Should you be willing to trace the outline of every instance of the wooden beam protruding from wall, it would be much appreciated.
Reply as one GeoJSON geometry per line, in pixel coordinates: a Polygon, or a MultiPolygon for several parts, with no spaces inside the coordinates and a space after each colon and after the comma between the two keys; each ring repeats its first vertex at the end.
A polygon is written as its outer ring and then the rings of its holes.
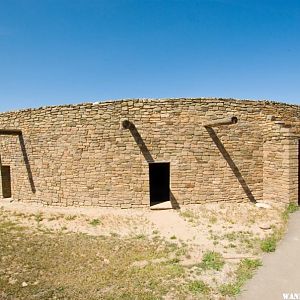
{"type": "Polygon", "coordinates": [[[22,135],[22,131],[17,129],[0,129],[0,135],[18,135],[18,136],[22,135]]]}
{"type": "Polygon", "coordinates": [[[204,127],[215,127],[219,126],[226,125],[236,124],[238,122],[238,118],[236,116],[232,116],[232,117],[221,119],[213,121],[212,122],[207,124],[203,124],[204,127]]]}

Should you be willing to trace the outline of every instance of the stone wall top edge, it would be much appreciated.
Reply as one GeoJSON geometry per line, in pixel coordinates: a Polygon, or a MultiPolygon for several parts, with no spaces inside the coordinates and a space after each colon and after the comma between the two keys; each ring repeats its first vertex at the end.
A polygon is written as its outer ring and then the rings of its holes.
{"type": "Polygon", "coordinates": [[[140,102],[143,103],[156,103],[158,102],[163,103],[167,103],[181,101],[187,101],[209,103],[225,102],[229,102],[250,105],[248,104],[265,105],[271,105],[284,107],[286,106],[291,108],[300,109],[300,105],[294,104],[290,104],[282,102],[270,100],[262,99],[254,100],[256,99],[247,99],[227,98],[205,97],[189,98],[185,98],[135,98],[108,100],[92,102],[84,102],[77,104],[69,104],[44,106],[35,108],[31,108],[1,112],[0,111],[0,116],[8,115],[13,114],[26,113],[43,111],[50,110],[58,110],[82,108],[89,108],[97,106],[105,108],[107,106],[116,105],[132,101],[136,103],[140,102]]]}

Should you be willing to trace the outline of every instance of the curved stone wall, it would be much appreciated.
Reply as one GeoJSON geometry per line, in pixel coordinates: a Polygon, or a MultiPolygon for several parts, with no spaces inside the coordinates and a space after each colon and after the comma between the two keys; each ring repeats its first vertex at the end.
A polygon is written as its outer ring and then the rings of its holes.
{"type": "MultiPolygon", "coordinates": [[[[258,101],[223,99],[164,99],[162,100],[130,100],[49,107],[0,114],[0,130],[17,129],[22,131],[22,136],[0,134],[1,166],[10,168],[12,198],[15,200],[40,202],[51,205],[87,205],[113,207],[148,207],[150,203],[149,186],[149,162],[170,162],[170,195],[173,205],[194,204],[215,201],[258,201],[265,200],[292,201],[296,202],[298,198],[298,141],[300,129],[299,122],[300,110],[299,106],[265,101],[258,101]],[[206,127],[204,125],[235,115],[238,119],[237,124],[206,127]],[[129,129],[124,129],[121,122],[125,120],[129,120],[133,127],[129,129]]],[[[7,176],[2,172],[2,190],[6,188],[7,176]]]]}

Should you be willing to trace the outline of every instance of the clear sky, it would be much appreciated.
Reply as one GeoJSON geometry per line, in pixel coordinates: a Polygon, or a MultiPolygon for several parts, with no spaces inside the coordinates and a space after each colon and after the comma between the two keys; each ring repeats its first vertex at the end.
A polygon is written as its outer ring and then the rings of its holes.
{"type": "Polygon", "coordinates": [[[0,0],[0,111],[69,103],[92,102],[110,99],[133,98],[203,97],[214,97],[268,99],[300,104],[300,0],[38,0],[0,0]]]}

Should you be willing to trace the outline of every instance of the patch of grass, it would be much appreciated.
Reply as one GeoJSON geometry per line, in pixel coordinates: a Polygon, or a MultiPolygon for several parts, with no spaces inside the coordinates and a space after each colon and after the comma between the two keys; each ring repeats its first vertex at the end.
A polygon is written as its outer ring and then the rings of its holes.
{"type": "Polygon", "coordinates": [[[212,235],[211,233],[209,238],[212,240],[216,241],[220,239],[221,237],[221,236],[213,234],[212,235]]]}
{"type": "Polygon", "coordinates": [[[286,209],[288,212],[289,213],[293,213],[297,211],[298,209],[299,211],[299,206],[295,203],[289,203],[286,209]]]}
{"type": "Polygon", "coordinates": [[[188,290],[195,294],[197,294],[199,293],[207,295],[210,292],[211,288],[206,284],[203,281],[199,280],[194,280],[196,281],[191,281],[188,285],[188,290]]]}
{"type": "Polygon", "coordinates": [[[235,273],[236,277],[236,278],[235,282],[227,284],[224,284],[219,287],[219,292],[224,296],[228,296],[232,297],[237,295],[241,292],[241,288],[245,283],[247,280],[251,279],[253,275],[255,270],[260,266],[262,265],[262,262],[258,259],[243,259],[240,263],[235,273]]]}
{"type": "Polygon", "coordinates": [[[13,212],[13,214],[12,212],[13,216],[25,218],[28,216],[24,213],[18,212],[13,212]]]}
{"type": "Polygon", "coordinates": [[[223,256],[220,253],[212,251],[206,251],[203,256],[202,261],[199,266],[205,270],[212,269],[219,271],[222,269],[225,263],[223,256]]]}
{"type": "Polygon", "coordinates": [[[237,234],[240,234],[235,232],[231,232],[224,235],[225,239],[226,238],[230,241],[234,241],[238,239],[239,235],[237,234]]]}
{"type": "Polygon", "coordinates": [[[288,204],[282,214],[282,224],[278,226],[272,226],[273,233],[268,236],[260,242],[260,247],[263,252],[274,252],[276,249],[277,244],[282,238],[286,230],[289,216],[289,214],[298,210],[298,206],[295,205],[297,204],[292,203],[288,204]]]}
{"type": "Polygon", "coordinates": [[[282,218],[285,223],[287,223],[289,216],[289,214],[296,212],[298,209],[299,211],[299,206],[295,203],[289,203],[285,208],[285,209],[282,213],[282,218]]]}
{"type": "Polygon", "coordinates": [[[241,291],[239,285],[235,283],[231,283],[227,284],[222,284],[219,288],[219,292],[220,292],[222,296],[228,296],[232,297],[240,293],[241,291]]]}
{"type": "Polygon", "coordinates": [[[188,219],[192,219],[196,217],[196,215],[193,211],[189,210],[185,210],[187,211],[181,211],[180,214],[181,216],[188,219]]]}
{"type": "Polygon", "coordinates": [[[38,223],[42,221],[43,221],[43,214],[41,213],[37,213],[34,217],[35,221],[38,223]]]}
{"type": "Polygon", "coordinates": [[[177,257],[186,256],[187,254],[187,247],[188,246],[184,245],[183,246],[176,250],[175,252],[175,256],[177,257]]]}
{"type": "Polygon", "coordinates": [[[101,224],[101,221],[98,219],[93,219],[88,223],[93,226],[97,226],[101,224]]]}
{"type": "Polygon", "coordinates": [[[175,242],[168,242],[167,244],[169,248],[170,248],[172,252],[174,252],[179,249],[179,247],[177,243],[175,242]]]}
{"type": "Polygon", "coordinates": [[[168,263],[172,264],[176,264],[180,262],[180,260],[177,256],[176,258],[171,259],[167,261],[168,263]]]}
{"type": "Polygon", "coordinates": [[[286,230],[287,225],[289,217],[290,214],[295,212],[299,210],[299,206],[295,203],[289,203],[285,208],[281,215],[282,220],[282,224],[278,227],[272,226],[273,232],[272,234],[268,236],[260,242],[260,247],[263,252],[273,252],[276,250],[277,244],[282,238],[286,230]]]}
{"type": "Polygon", "coordinates": [[[74,220],[78,217],[76,215],[69,215],[64,218],[68,221],[70,221],[74,220]]]}
{"type": "Polygon", "coordinates": [[[254,251],[258,251],[259,249],[260,244],[260,240],[257,236],[256,238],[253,233],[249,231],[242,231],[234,232],[234,231],[224,235],[223,238],[226,238],[230,243],[229,242],[229,247],[233,247],[231,246],[234,245],[239,248],[245,252],[248,252],[250,248],[254,251]]]}
{"type": "Polygon", "coordinates": [[[270,235],[272,236],[267,237],[261,241],[260,247],[263,252],[274,252],[276,250],[277,240],[276,236],[274,235],[270,235]]]}
{"type": "Polygon", "coordinates": [[[58,216],[54,215],[51,216],[46,219],[49,221],[59,220],[58,219],[60,218],[58,216]]]}
{"type": "Polygon", "coordinates": [[[174,235],[169,238],[173,240],[177,239],[175,235],[174,235]]]}
{"type": "Polygon", "coordinates": [[[119,237],[119,234],[115,232],[111,232],[110,235],[113,237],[119,237]]]}
{"type": "Polygon", "coordinates": [[[252,278],[254,272],[258,267],[262,266],[262,264],[261,260],[257,259],[243,259],[240,263],[238,268],[236,272],[237,277],[238,281],[243,283],[247,280],[252,278]]]}
{"type": "MultiPolygon", "coordinates": [[[[178,277],[180,277],[184,274],[185,270],[184,270],[183,266],[182,266],[179,264],[175,262],[174,263],[172,259],[171,262],[167,263],[166,264],[167,267],[170,272],[174,275],[178,277]]],[[[164,265],[163,263],[162,265],[164,265]]]]}
{"type": "Polygon", "coordinates": [[[212,216],[209,218],[209,222],[212,224],[213,224],[217,223],[217,219],[218,220],[216,216],[212,216]]]}
{"type": "Polygon", "coordinates": [[[194,226],[197,222],[199,218],[199,217],[194,211],[190,210],[185,210],[187,211],[182,211],[178,214],[182,217],[187,221],[190,223],[194,224],[194,226]]]}
{"type": "Polygon", "coordinates": [[[2,220],[2,222],[0,224],[0,230],[4,232],[5,233],[7,231],[11,230],[15,231],[19,231],[23,230],[23,227],[16,225],[18,224],[10,220],[2,220]]]}
{"type": "Polygon", "coordinates": [[[138,234],[134,237],[137,239],[144,239],[147,237],[143,234],[138,234]]]}

